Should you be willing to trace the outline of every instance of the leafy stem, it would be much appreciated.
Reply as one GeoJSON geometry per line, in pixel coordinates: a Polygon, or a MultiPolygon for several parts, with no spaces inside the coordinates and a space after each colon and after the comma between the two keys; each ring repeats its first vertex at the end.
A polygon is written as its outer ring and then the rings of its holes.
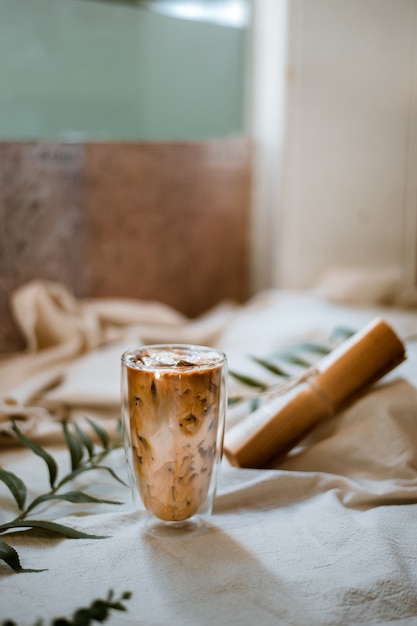
{"type": "MultiPolygon", "coordinates": [[[[94,622],[104,623],[110,616],[110,610],[126,611],[125,601],[130,599],[133,594],[129,591],[125,591],[119,598],[115,598],[113,590],[110,590],[105,599],[97,599],[92,602],[90,606],[80,608],[75,610],[71,618],[59,617],[53,620],[52,626],[86,626],[94,622]]],[[[2,626],[17,626],[16,622],[12,620],[7,620],[2,622],[2,626]]],[[[43,620],[37,620],[34,626],[42,626],[43,620]]]]}
{"type": "MultiPolygon", "coordinates": [[[[74,538],[103,538],[102,536],[88,534],[49,520],[30,519],[29,515],[40,505],[56,500],[77,504],[96,503],[118,505],[122,502],[95,497],[83,491],[75,489],[64,491],[63,487],[73,482],[76,477],[85,472],[95,470],[105,471],[121,484],[126,485],[113,469],[103,463],[113,450],[122,447],[119,441],[111,443],[106,432],[99,425],[88,418],[85,418],[100,444],[94,444],[92,437],[77,423],[73,423],[73,430],[68,423],[64,422],[62,426],[64,438],[70,455],[71,470],[60,478],[58,474],[58,465],[54,457],[44,448],[24,435],[15,422],[12,427],[19,441],[44,461],[48,469],[50,489],[26,503],[28,491],[27,486],[21,478],[4,468],[0,467],[0,479],[8,488],[14,498],[19,512],[11,521],[0,524],[0,535],[16,529],[39,528],[58,535],[74,538]]],[[[0,539],[0,559],[4,561],[16,572],[27,571],[22,568],[19,556],[15,549],[0,539]]]]}
{"type": "Polygon", "coordinates": [[[250,412],[256,409],[262,400],[284,394],[295,386],[303,382],[316,373],[316,365],[318,360],[327,355],[341,342],[351,337],[354,333],[353,329],[338,326],[332,332],[327,342],[319,343],[307,341],[293,344],[285,348],[274,352],[264,359],[250,354],[251,361],[274,377],[273,382],[266,382],[256,377],[229,369],[229,375],[249,390],[239,391],[234,395],[228,397],[229,406],[243,402],[249,401],[251,407],[250,412]]]}

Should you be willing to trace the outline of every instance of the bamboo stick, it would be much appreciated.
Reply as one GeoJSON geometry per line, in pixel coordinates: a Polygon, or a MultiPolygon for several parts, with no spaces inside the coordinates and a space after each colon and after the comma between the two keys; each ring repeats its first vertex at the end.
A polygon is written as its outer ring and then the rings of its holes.
{"type": "Polygon", "coordinates": [[[316,373],[306,382],[297,386],[291,391],[262,405],[258,410],[245,418],[226,433],[224,444],[224,453],[232,465],[243,467],[264,467],[273,460],[285,454],[290,450],[316,426],[333,415],[355,394],[378,380],[406,359],[405,347],[392,328],[382,318],[377,318],[321,360],[317,366],[316,373]]]}

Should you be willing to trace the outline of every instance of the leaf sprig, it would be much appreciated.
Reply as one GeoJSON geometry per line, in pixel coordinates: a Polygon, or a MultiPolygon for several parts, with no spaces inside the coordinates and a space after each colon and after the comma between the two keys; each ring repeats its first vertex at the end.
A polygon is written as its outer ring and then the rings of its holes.
{"type": "Polygon", "coordinates": [[[319,359],[329,354],[338,344],[352,336],[356,332],[349,328],[338,326],[332,332],[327,343],[304,342],[296,343],[273,353],[266,358],[250,355],[250,359],[274,376],[274,383],[267,382],[246,374],[229,369],[230,376],[245,386],[252,389],[248,392],[238,393],[229,397],[229,406],[249,400],[250,405],[249,412],[254,411],[263,399],[281,395],[305,380],[316,372],[315,365],[319,359]],[[302,372],[295,374],[291,372],[291,365],[299,368],[302,372]]]}
{"type": "MultiPolygon", "coordinates": [[[[110,616],[110,610],[127,611],[124,601],[130,599],[132,595],[130,591],[123,592],[120,598],[114,598],[114,591],[110,590],[106,599],[97,599],[93,601],[89,607],[82,607],[78,609],[73,613],[72,618],[58,617],[51,622],[51,626],[88,626],[95,621],[103,624],[110,616]]],[[[7,620],[2,622],[2,626],[17,626],[16,622],[12,620],[7,620]]],[[[43,626],[43,620],[37,620],[34,626],[43,626]]]]}
{"type": "MultiPolygon", "coordinates": [[[[86,533],[50,520],[32,518],[33,511],[41,505],[53,501],[64,501],[75,504],[98,503],[113,505],[119,505],[123,502],[95,497],[83,491],[71,488],[66,489],[75,478],[85,472],[95,470],[105,471],[121,484],[126,485],[113,469],[103,463],[107,456],[114,450],[121,447],[121,442],[111,443],[105,430],[86,416],[86,420],[95,434],[100,444],[95,444],[89,434],[77,423],[73,423],[73,432],[67,422],[63,422],[62,427],[65,441],[69,452],[71,464],[71,470],[60,478],[58,465],[51,453],[34,441],[28,438],[19,428],[15,422],[12,427],[17,437],[22,444],[46,463],[49,479],[49,490],[37,496],[28,502],[28,488],[22,479],[14,473],[0,466],[0,480],[6,485],[14,499],[19,513],[10,521],[0,524],[0,534],[4,534],[17,529],[41,529],[52,534],[74,539],[85,538],[101,539],[106,536],[86,533]]],[[[43,570],[29,570],[22,567],[18,552],[11,545],[0,539],[0,558],[16,572],[41,571],[43,570]]]]}

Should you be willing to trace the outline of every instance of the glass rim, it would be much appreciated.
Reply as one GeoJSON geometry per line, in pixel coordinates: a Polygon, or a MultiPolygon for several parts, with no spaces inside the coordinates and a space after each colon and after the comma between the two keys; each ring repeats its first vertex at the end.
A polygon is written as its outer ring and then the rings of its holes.
{"type": "MultiPolygon", "coordinates": [[[[191,367],[218,367],[227,363],[227,356],[225,352],[218,348],[200,344],[187,343],[169,342],[157,343],[141,344],[135,348],[129,349],[124,351],[121,356],[122,364],[135,369],[141,369],[139,368],[135,368],[135,364],[128,360],[128,357],[136,354],[142,350],[146,349],[159,350],[179,350],[199,352],[214,353],[222,357],[217,361],[209,364],[197,363],[190,366],[191,367]]],[[[172,365],[168,365],[164,367],[158,367],[158,369],[180,369],[172,365]]]]}

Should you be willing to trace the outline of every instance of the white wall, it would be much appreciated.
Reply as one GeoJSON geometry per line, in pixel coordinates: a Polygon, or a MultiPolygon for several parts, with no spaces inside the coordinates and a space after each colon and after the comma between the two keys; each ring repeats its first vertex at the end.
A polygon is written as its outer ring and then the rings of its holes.
{"type": "Polygon", "coordinates": [[[255,1],[255,17],[269,26],[262,33],[254,28],[255,46],[265,50],[274,23],[276,36],[280,37],[283,16],[287,15],[287,59],[283,63],[281,51],[275,50],[275,66],[256,92],[253,109],[254,133],[259,143],[261,155],[272,154],[272,173],[259,160],[254,210],[269,225],[263,241],[268,243],[272,252],[269,257],[263,253],[265,245],[254,239],[254,290],[271,284],[280,287],[306,287],[315,282],[322,272],[335,266],[402,267],[405,280],[415,279],[417,158],[417,0],[275,0],[255,1]],[[276,116],[269,125],[269,132],[261,125],[262,106],[258,101],[266,98],[275,109],[276,116]],[[281,22],[276,12],[277,5],[281,6],[281,22]]]}
{"type": "Polygon", "coordinates": [[[282,189],[282,172],[284,156],[286,73],[288,31],[287,33],[288,11],[287,0],[254,0],[253,6],[251,76],[250,121],[252,135],[255,141],[253,214],[252,227],[252,291],[272,285],[280,218],[282,189]]]}

